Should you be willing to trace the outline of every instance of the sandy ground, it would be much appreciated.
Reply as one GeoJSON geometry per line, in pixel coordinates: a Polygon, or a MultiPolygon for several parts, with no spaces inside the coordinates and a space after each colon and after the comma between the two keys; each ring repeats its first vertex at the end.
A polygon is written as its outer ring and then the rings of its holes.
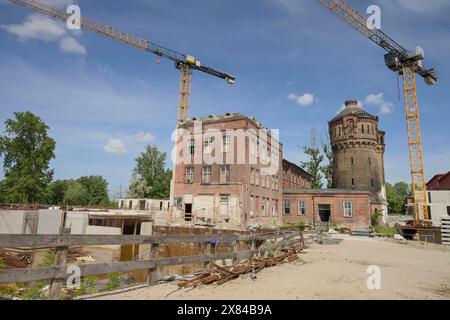
{"type": "Polygon", "coordinates": [[[176,284],[170,283],[97,298],[98,299],[215,299],[221,300],[238,299],[366,299],[450,299],[450,248],[436,245],[413,243],[403,244],[389,240],[342,236],[334,236],[345,239],[338,245],[314,245],[299,256],[304,263],[287,264],[265,269],[258,273],[256,282],[247,276],[231,281],[221,286],[213,285],[178,290],[176,284]],[[380,266],[381,273],[381,290],[369,290],[366,285],[368,277],[367,268],[372,265],[380,266]]]}

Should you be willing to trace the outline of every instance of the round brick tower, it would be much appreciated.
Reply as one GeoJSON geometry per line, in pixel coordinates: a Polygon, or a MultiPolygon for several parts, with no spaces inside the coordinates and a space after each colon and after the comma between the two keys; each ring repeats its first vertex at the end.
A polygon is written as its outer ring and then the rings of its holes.
{"type": "Polygon", "coordinates": [[[385,132],[378,130],[378,117],[372,115],[359,106],[357,100],[350,100],[345,102],[345,107],[336,117],[329,122],[329,132],[331,145],[334,157],[333,188],[344,189],[350,189],[370,192],[372,203],[375,209],[373,211],[382,210],[384,215],[385,195],[384,155],[385,147],[384,140],[385,132]]]}

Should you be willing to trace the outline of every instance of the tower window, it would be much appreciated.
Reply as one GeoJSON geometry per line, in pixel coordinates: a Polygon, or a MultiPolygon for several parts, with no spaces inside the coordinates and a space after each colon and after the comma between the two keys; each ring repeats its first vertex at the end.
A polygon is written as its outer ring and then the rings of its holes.
{"type": "Polygon", "coordinates": [[[374,181],[372,177],[371,180],[371,186],[374,187],[374,181]]]}
{"type": "Polygon", "coordinates": [[[362,132],[364,135],[364,125],[360,126],[362,127],[362,132]]]}
{"type": "Polygon", "coordinates": [[[369,166],[371,166],[372,165],[370,156],[368,159],[369,166]]]}
{"type": "Polygon", "coordinates": [[[354,163],[354,159],[355,158],[351,157],[351,165],[355,164],[354,163]]]}
{"type": "Polygon", "coordinates": [[[355,180],[356,179],[352,178],[352,186],[355,186],[355,180]]]}

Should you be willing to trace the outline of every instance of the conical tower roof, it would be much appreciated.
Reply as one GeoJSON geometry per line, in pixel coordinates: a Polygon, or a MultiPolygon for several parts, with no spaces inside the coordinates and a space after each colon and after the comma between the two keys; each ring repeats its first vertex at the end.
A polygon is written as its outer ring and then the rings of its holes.
{"type": "Polygon", "coordinates": [[[363,109],[359,104],[357,100],[348,100],[345,102],[345,106],[343,110],[334,118],[329,122],[333,122],[347,116],[352,115],[359,117],[365,117],[375,119],[377,119],[377,117],[372,115],[363,109]]]}

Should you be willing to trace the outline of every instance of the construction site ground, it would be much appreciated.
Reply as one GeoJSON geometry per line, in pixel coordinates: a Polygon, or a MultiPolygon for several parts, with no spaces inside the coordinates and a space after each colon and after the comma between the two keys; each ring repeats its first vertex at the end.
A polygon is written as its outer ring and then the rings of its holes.
{"type": "Polygon", "coordinates": [[[239,299],[396,299],[450,299],[450,247],[416,242],[398,242],[391,240],[341,235],[332,236],[344,240],[338,244],[323,245],[313,244],[300,255],[300,261],[264,269],[257,274],[257,279],[253,280],[248,276],[230,281],[220,286],[216,285],[199,286],[194,288],[180,288],[174,283],[166,283],[153,286],[105,296],[100,296],[92,299],[182,299],[197,299],[201,300],[216,299],[220,300],[239,299]],[[367,289],[367,268],[373,265],[379,266],[381,273],[381,289],[372,290],[367,289]]]}

